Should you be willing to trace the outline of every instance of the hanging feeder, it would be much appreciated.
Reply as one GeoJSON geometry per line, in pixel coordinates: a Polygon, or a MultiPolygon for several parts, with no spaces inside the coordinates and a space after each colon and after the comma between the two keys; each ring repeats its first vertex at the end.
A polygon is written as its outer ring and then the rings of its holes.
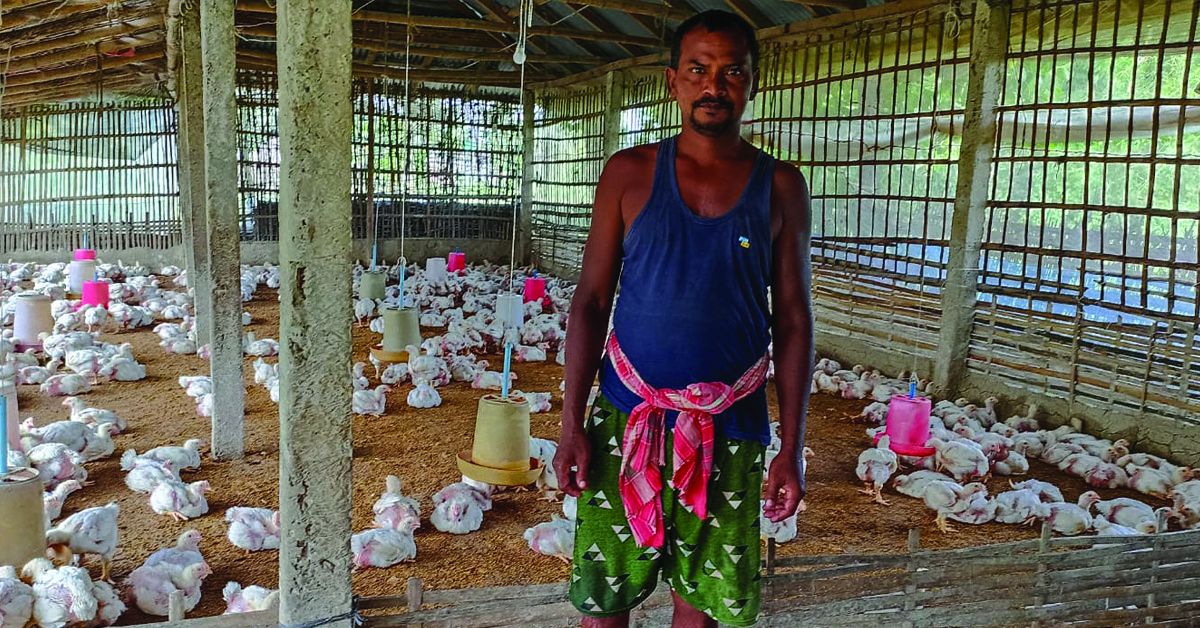
{"type": "Polygon", "coordinates": [[[41,294],[20,294],[15,297],[14,328],[14,341],[19,352],[32,348],[41,350],[42,346],[41,333],[50,334],[54,324],[50,297],[41,294]]]}
{"type": "Polygon", "coordinates": [[[361,275],[358,290],[358,294],[359,298],[366,298],[378,300],[382,300],[385,296],[386,274],[380,270],[370,270],[365,272],[361,275]]]}
{"type": "Polygon", "coordinates": [[[489,394],[480,399],[477,416],[472,450],[460,452],[457,461],[460,472],[470,479],[494,485],[509,486],[523,486],[534,482],[543,470],[538,459],[530,457],[530,430],[529,405],[524,397],[489,394]]]}
{"type": "Polygon", "coordinates": [[[371,352],[373,357],[380,362],[391,363],[408,361],[409,357],[407,349],[409,345],[420,346],[422,342],[419,327],[419,314],[416,308],[401,308],[394,306],[386,306],[381,309],[384,325],[384,335],[382,344],[374,346],[371,352]]]}

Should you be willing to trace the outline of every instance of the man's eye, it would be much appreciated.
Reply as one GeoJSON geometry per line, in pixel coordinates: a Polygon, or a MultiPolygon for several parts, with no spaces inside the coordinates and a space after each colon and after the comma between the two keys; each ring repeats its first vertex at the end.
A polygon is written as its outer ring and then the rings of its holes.
{"type": "Polygon", "coordinates": [[[740,76],[743,72],[741,68],[731,68],[728,70],[728,74],[736,76],[740,76]]]}
{"type": "Polygon", "coordinates": [[[697,73],[697,74],[705,72],[704,71],[704,69],[700,67],[694,67],[690,69],[693,73],[697,73]]]}

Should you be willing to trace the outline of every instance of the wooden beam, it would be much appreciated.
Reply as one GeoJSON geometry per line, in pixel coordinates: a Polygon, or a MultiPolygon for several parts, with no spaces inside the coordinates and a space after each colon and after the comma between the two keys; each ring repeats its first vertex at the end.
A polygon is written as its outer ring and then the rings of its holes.
{"type": "Polygon", "coordinates": [[[149,60],[160,59],[164,57],[164,49],[161,44],[157,44],[128,57],[112,57],[101,60],[98,64],[85,64],[85,67],[74,66],[52,70],[31,72],[15,75],[6,75],[5,79],[6,89],[35,84],[42,84],[68,78],[93,74],[97,72],[144,62],[149,60]]]}
{"type": "Polygon", "coordinates": [[[162,21],[149,18],[136,24],[123,24],[81,32],[70,36],[38,41],[23,45],[11,45],[7,43],[0,46],[3,51],[0,55],[8,61],[15,62],[29,56],[53,52],[82,45],[89,45],[129,36],[134,36],[164,28],[162,21]]]}
{"type": "Polygon", "coordinates": [[[135,50],[160,43],[165,37],[165,30],[161,27],[141,33],[142,39],[135,45],[110,39],[81,45],[54,53],[15,58],[10,62],[4,63],[0,62],[0,68],[6,69],[6,75],[11,75],[63,65],[75,64],[83,62],[94,63],[97,58],[109,58],[106,53],[129,49],[135,50]]]}
{"type": "MultiPolygon", "coordinates": [[[[355,21],[363,21],[430,28],[507,33],[517,34],[520,30],[517,24],[502,23],[477,19],[410,16],[374,11],[359,11],[354,14],[355,21]]],[[[621,34],[614,35],[597,31],[590,31],[554,26],[535,26],[526,30],[530,35],[560,37],[590,41],[604,41],[653,47],[657,49],[660,45],[656,39],[621,34]]],[[[239,0],[237,6],[239,11],[263,13],[274,13],[275,9],[261,0],[239,0]]]]}
{"type": "MultiPolygon", "coordinates": [[[[601,32],[611,35],[617,35],[621,33],[608,19],[602,16],[599,12],[585,6],[573,9],[568,4],[568,10],[575,10],[577,16],[601,32]]],[[[640,56],[649,52],[646,48],[642,47],[625,44],[617,44],[620,48],[628,53],[632,56],[640,56]]]]}
{"type": "Polygon", "coordinates": [[[748,21],[754,28],[759,29],[770,26],[774,23],[756,7],[747,0],[726,0],[726,2],[733,10],[736,13],[748,21]]]}
{"type": "Polygon", "coordinates": [[[783,1],[801,4],[807,8],[810,6],[819,6],[839,9],[844,11],[857,10],[865,7],[866,3],[862,0],[783,0],[783,1]]]}
{"type": "Polygon", "coordinates": [[[563,0],[575,4],[582,5],[618,11],[632,16],[637,15],[682,22],[692,15],[692,11],[667,5],[641,0],[563,0]]]}
{"type": "MultiPolygon", "coordinates": [[[[51,103],[96,94],[97,80],[92,76],[82,76],[51,87],[38,85],[6,90],[3,102],[4,110],[35,104],[51,103]]],[[[117,92],[128,91],[153,85],[157,82],[154,77],[141,74],[123,74],[115,76],[106,75],[104,83],[106,92],[117,92]]]]}
{"type": "MultiPolygon", "coordinates": [[[[520,78],[519,72],[431,69],[411,68],[408,73],[410,82],[441,82],[473,85],[477,84],[486,85],[511,86],[519,84],[520,78]]],[[[275,55],[268,51],[239,49],[238,54],[238,67],[273,72],[278,68],[275,55]]],[[[372,77],[404,78],[404,68],[393,66],[369,65],[354,63],[352,67],[355,76],[372,77]]],[[[526,80],[546,80],[548,75],[526,71],[526,80]]]]}
{"type": "Polygon", "coordinates": [[[51,37],[67,32],[80,32],[90,29],[92,21],[110,23],[127,19],[132,20],[137,16],[144,17],[148,12],[161,17],[164,8],[139,1],[135,4],[136,8],[130,7],[131,14],[121,14],[127,9],[123,4],[119,5],[115,14],[109,12],[107,3],[95,4],[75,4],[58,2],[41,9],[5,15],[0,31],[4,41],[11,45],[23,40],[13,38],[37,39],[51,37]]]}

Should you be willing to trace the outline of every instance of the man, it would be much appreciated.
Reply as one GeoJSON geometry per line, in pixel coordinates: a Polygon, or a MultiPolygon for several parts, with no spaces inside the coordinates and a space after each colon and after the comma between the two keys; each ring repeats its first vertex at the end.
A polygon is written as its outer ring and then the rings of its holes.
{"type": "Polygon", "coordinates": [[[777,522],[794,514],[805,492],[800,462],[812,359],[808,190],[796,168],[777,162],[739,137],[740,121],[757,88],[757,44],[752,26],[733,14],[711,10],[688,19],[678,29],[666,78],[682,112],[683,130],[676,138],[619,152],[608,161],[598,185],[581,275],[570,312],[562,437],[554,463],[563,491],[580,498],[570,596],[586,627],[627,626],[630,611],[654,591],[659,571],[674,593],[674,626],[752,625],[758,619],[760,592],[759,513],[777,522]],[[760,509],[765,446],[771,441],[765,386],[768,342],[774,338],[782,449],[769,469],[765,507],[760,509]],[[585,415],[589,389],[599,368],[601,389],[590,413],[585,415]],[[606,331],[618,278],[622,288],[609,337],[606,331]]]}

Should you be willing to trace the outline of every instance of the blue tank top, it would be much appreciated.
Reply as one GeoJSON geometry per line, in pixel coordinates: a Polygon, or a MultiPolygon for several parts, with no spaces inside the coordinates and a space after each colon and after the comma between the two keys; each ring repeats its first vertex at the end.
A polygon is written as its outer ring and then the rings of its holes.
{"type": "MultiPolygon", "coordinates": [[[[651,195],[624,239],[620,291],[614,310],[614,331],[630,361],[649,385],[659,388],[680,389],[697,382],[722,382],[731,385],[766,352],[769,341],[768,289],[771,273],[770,193],[775,160],[760,151],[745,189],[733,208],[717,218],[702,218],[688,209],[678,189],[676,173],[676,137],[659,144],[651,195]]],[[[761,387],[714,418],[717,433],[735,439],[770,443],[770,428],[765,387],[761,387]]],[[[600,390],[619,410],[629,413],[642,401],[621,382],[609,359],[604,359],[600,374],[600,390]]],[[[673,426],[677,412],[668,413],[668,426],[673,426]]]]}

